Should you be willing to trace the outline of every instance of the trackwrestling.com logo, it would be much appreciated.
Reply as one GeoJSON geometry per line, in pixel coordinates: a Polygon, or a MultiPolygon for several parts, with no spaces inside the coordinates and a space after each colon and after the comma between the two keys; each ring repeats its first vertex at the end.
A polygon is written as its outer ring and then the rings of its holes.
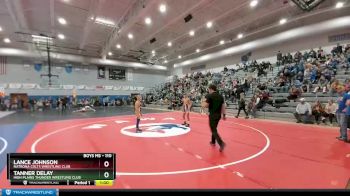
{"type": "Polygon", "coordinates": [[[121,134],[133,137],[153,138],[157,138],[172,137],[182,135],[189,133],[191,129],[187,127],[181,125],[169,123],[153,123],[149,124],[141,124],[139,128],[143,130],[142,133],[136,133],[135,130],[135,125],[122,128],[121,130],[121,134]]]}
{"type": "Polygon", "coordinates": [[[59,191],[57,190],[59,189],[3,189],[5,190],[0,190],[0,193],[5,196],[18,196],[16,195],[25,196],[29,195],[32,196],[40,195],[53,196],[57,196],[59,191]]]}

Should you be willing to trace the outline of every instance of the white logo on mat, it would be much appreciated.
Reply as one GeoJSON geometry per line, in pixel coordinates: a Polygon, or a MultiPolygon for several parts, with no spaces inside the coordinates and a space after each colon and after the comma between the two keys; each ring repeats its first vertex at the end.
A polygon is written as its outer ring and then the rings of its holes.
{"type": "Polygon", "coordinates": [[[162,120],[170,120],[174,121],[176,119],[172,118],[165,118],[162,120]]]}
{"type": "Polygon", "coordinates": [[[141,118],[142,121],[153,121],[157,119],[154,118],[141,118]]]}
{"type": "Polygon", "coordinates": [[[121,133],[125,135],[134,137],[153,138],[160,138],[177,136],[186,134],[190,132],[190,128],[181,125],[169,123],[153,123],[149,124],[142,124],[140,125],[140,129],[142,129],[142,133],[136,133],[136,128],[133,124],[133,126],[129,126],[122,129],[121,128],[121,133]]]}
{"type": "Polygon", "coordinates": [[[103,129],[101,128],[108,126],[104,124],[95,124],[85,127],[81,128],[83,129],[103,129]]]}
{"type": "Polygon", "coordinates": [[[115,121],[115,123],[119,124],[128,123],[130,121],[115,121]]]}

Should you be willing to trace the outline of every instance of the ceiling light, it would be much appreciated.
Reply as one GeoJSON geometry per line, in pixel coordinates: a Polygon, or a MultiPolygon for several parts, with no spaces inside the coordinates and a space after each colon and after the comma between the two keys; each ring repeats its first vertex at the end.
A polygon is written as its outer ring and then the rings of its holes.
{"type": "Polygon", "coordinates": [[[193,30],[192,30],[189,32],[190,36],[194,36],[195,35],[195,31],[193,30]]]}
{"type": "Polygon", "coordinates": [[[279,23],[282,25],[286,23],[287,21],[288,20],[284,18],[282,19],[281,19],[279,23]]]}
{"type": "Polygon", "coordinates": [[[172,46],[172,42],[168,42],[167,46],[168,45],[170,48],[172,46]]]}
{"type": "Polygon", "coordinates": [[[206,28],[211,28],[213,24],[212,22],[207,22],[206,26],[208,27],[206,28]]]}
{"type": "Polygon", "coordinates": [[[258,3],[258,0],[252,0],[250,3],[250,7],[256,7],[258,3]]]}
{"type": "Polygon", "coordinates": [[[196,52],[199,53],[200,51],[200,49],[197,49],[196,52]]]}
{"type": "Polygon", "coordinates": [[[2,40],[6,43],[11,43],[11,40],[9,38],[5,38],[2,40]]]}
{"type": "Polygon", "coordinates": [[[161,4],[159,7],[159,11],[162,13],[165,13],[167,9],[166,5],[165,4],[161,4]]]}
{"type": "Polygon", "coordinates": [[[2,31],[2,27],[0,25],[0,33],[2,31]]]}
{"type": "Polygon", "coordinates": [[[155,54],[155,50],[152,50],[152,54],[155,54]]]}
{"type": "Polygon", "coordinates": [[[64,18],[60,17],[59,19],[58,17],[58,22],[63,25],[66,25],[67,23],[67,22],[64,18]]]}
{"type": "Polygon", "coordinates": [[[337,2],[336,6],[334,7],[338,8],[342,8],[344,6],[344,2],[337,2]]]}
{"type": "Polygon", "coordinates": [[[65,39],[65,35],[61,34],[58,34],[58,38],[62,40],[65,39]]]}
{"type": "Polygon", "coordinates": [[[108,26],[114,27],[115,25],[115,23],[111,20],[106,19],[97,17],[95,20],[95,23],[108,26]]]}
{"type": "Polygon", "coordinates": [[[108,55],[111,56],[114,54],[112,52],[108,52],[108,55]]]}
{"type": "Polygon", "coordinates": [[[241,33],[237,35],[238,40],[239,39],[243,38],[243,34],[241,33]]]}
{"type": "Polygon", "coordinates": [[[129,39],[133,39],[133,34],[129,33],[128,36],[129,39]]]}
{"type": "Polygon", "coordinates": [[[180,55],[179,54],[178,59],[182,59],[182,56],[180,55]]]}
{"type": "Polygon", "coordinates": [[[164,63],[168,63],[167,59],[166,61],[165,59],[164,63]]]}
{"type": "Polygon", "coordinates": [[[115,46],[119,49],[121,49],[121,45],[119,44],[118,44],[115,46]]]}
{"type": "Polygon", "coordinates": [[[153,22],[152,21],[150,17],[148,17],[145,19],[145,23],[148,25],[149,25],[153,22]]]}
{"type": "Polygon", "coordinates": [[[220,41],[220,45],[222,45],[226,43],[224,42],[226,41],[222,40],[220,41]]]}

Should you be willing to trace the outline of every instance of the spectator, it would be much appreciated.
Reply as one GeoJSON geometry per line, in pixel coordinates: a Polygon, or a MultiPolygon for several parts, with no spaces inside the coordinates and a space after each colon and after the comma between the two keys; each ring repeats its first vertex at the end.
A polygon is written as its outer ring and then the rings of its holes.
{"type": "Polygon", "coordinates": [[[228,69],[225,65],[224,69],[224,73],[228,72],[228,69]]]}
{"type": "Polygon", "coordinates": [[[295,63],[299,63],[302,59],[302,55],[300,51],[297,51],[294,56],[294,61],[295,63]]]}
{"type": "Polygon", "coordinates": [[[346,52],[350,51],[350,44],[347,44],[344,50],[344,53],[348,53],[346,52]]]}
{"type": "Polygon", "coordinates": [[[293,63],[293,57],[290,52],[289,54],[288,52],[287,59],[287,63],[293,63]]]}
{"type": "Polygon", "coordinates": [[[298,82],[303,82],[304,80],[304,75],[302,71],[299,71],[296,77],[296,80],[300,81],[298,82]]]}
{"type": "Polygon", "coordinates": [[[331,71],[332,69],[334,73],[336,73],[338,64],[339,64],[339,62],[337,58],[330,58],[326,63],[327,67],[331,69],[331,71]]]}
{"type": "MultiPolygon", "coordinates": [[[[336,103],[335,104],[333,100],[329,100],[328,103],[329,104],[326,104],[324,116],[329,118],[329,120],[331,124],[332,126],[333,124],[333,119],[335,118],[336,112],[338,108],[338,105],[336,103]]],[[[325,119],[324,122],[325,124],[325,119]]]]}
{"type": "Polygon", "coordinates": [[[336,138],[339,139],[337,140],[348,142],[347,131],[347,124],[348,126],[346,111],[347,113],[347,107],[346,103],[350,100],[350,94],[348,94],[349,88],[349,86],[348,86],[344,88],[339,88],[338,92],[339,94],[337,101],[338,99],[338,109],[336,113],[337,119],[337,121],[340,127],[340,136],[336,138]]]}
{"type": "Polygon", "coordinates": [[[17,97],[15,97],[12,102],[11,105],[11,111],[12,109],[17,110],[18,105],[18,101],[17,97]]]}
{"type": "Polygon", "coordinates": [[[260,97],[256,95],[254,95],[251,100],[248,106],[248,112],[250,116],[251,120],[253,118],[256,118],[256,115],[257,107],[260,103],[260,97]]]}
{"type": "MultiPolygon", "coordinates": [[[[347,60],[347,61],[344,65],[344,66],[346,69],[347,71],[349,69],[350,65],[350,49],[348,49],[345,55],[347,60]]],[[[349,47],[349,44],[348,45],[349,47]]]]}
{"type": "MultiPolygon", "coordinates": [[[[347,129],[348,127],[350,130],[350,92],[346,93],[348,94],[347,98],[348,98],[346,102],[347,109],[346,110],[347,125],[347,129]]],[[[346,138],[348,137],[344,137],[344,141],[348,143],[350,143],[350,141],[346,138]]],[[[350,88],[350,87],[348,86],[347,88],[349,92],[350,88]]]]}
{"type": "Polygon", "coordinates": [[[329,82],[326,80],[324,76],[321,76],[321,77],[316,88],[314,89],[313,93],[317,93],[321,88],[324,94],[327,93],[327,86],[329,82]]]}
{"type": "Polygon", "coordinates": [[[322,74],[325,78],[326,80],[331,81],[333,75],[332,71],[327,68],[322,72],[322,74]]]}
{"type": "Polygon", "coordinates": [[[332,96],[336,93],[338,92],[339,88],[343,87],[343,85],[338,81],[340,80],[336,80],[331,84],[330,88],[330,92],[332,96]]]}
{"type": "Polygon", "coordinates": [[[306,62],[309,58],[309,54],[306,50],[303,55],[303,58],[306,62]]]}
{"type": "Polygon", "coordinates": [[[240,98],[239,102],[239,106],[238,113],[236,117],[237,119],[239,117],[241,110],[243,110],[246,116],[246,119],[250,118],[248,116],[248,114],[245,107],[246,107],[246,105],[244,97],[243,97],[241,98],[240,98]]]}
{"type": "MultiPolygon", "coordinates": [[[[200,114],[204,115],[202,114],[208,114],[206,112],[206,108],[202,106],[201,105],[200,114]]],[[[205,100],[206,102],[206,100],[205,96],[202,96],[201,101],[202,104],[205,100]]]]}
{"type": "MultiPolygon", "coordinates": [[[[272,72],[274,68],[272,64],[270,63],[268,63],[269,71],[271,71],[272,72]]],[[[266,72],[265,76],[267,74],[266,72]]]]}
{"type": "Polygon", "coordinates": [[[296,87],[292,87],[289,92],[289,96],[286,98],[290,101],[292,100],[294,101],[301,95],[301,91],[297,88],[296,87]]]}
{"type": "Polygon", "coordinates": [[[287,81],[285,74],[284,76],[282,72],[277,82],[277,86],[281,88],[278,89],[282,89],[282,92],[284,92],[284,86],[286,86],[286,79],[287,81]]]}
{"type": "Polygon", "coordinates": [[[282,65],[283,57],[282,53],[279,51],[278,50],[277,57],[277,66],[278,66],[282,65]]]}
{"type": "Polygon", "coordinates": [[[10,103],[10,99],[5,99],[4,102],[5,107],[7,111],[10,110],[11,104],[10,103]]]}
{"type": "Polygon", "coordinates": [[[317,54],[318,59],[320,59],[324,56],[324,52],[322,48],[323,47],[319,47],[319,51],[318,49],[317,54]]]}
{"type": "Polygon", "coordinates": [[[295,80],[294,82],[294,86],[298,89],[301,89],[302,85],[303,87],[303,82],[302,84],[299,80],[295,80]]]}
{"type": "Polygon", "coordinates": [[[35,106],[35,101],[32,99],[29,100],[30,111],[33,112],[34,112],[35,109],[34,104],[35,106]]]}
{"type": "Polygon", "coordinates": [[[304,88],[304,92],[309,92],[310,92],[310,87],[312,83],[311,78],[311,68],[307,68],[304,73],[304,80],[303,84],[305,85],[306,89],[306,91],[305,90],[304,88]]]}
{"type": "Polygon", "coordinates": [[[266,83],[261,84],[260,82],[257,86],[257,90],[258,89],[261,91],[263,91],[267,89],[266,83]]]}
{"type": "Polygon", "coordinates": [[[337,52],[337,48],[336,47],[333,47],[332,51],[331,49],[331,53],[333,57],[336,56],[337,52]]]}
{"type": "Polygon", "coordinates": [[[241,100],[239,99],[244,98],[244,93],[245,95],[244,89],[242,85],[239,85],[236,91],[237,100],[241,100]]]}
{"type": "Polygon", "coordinates": [[[316,53],[312,48],[309,53],[309,57],[313,59],[316,59],[317,58],[317,54],[316,53]]]}
{"type": "Polygon", "coordinates": [[[315,104],[312,108],[312,113],[315,117],[316,123],[319,124],[320,124],[320,117],[323,122],[325,120],[324,115],[324,109],[322,105],[318,99],[315,104]]]}
{"type": "Polygon", "coordinates": [[[338,43],[336,49],[336,54],[338,54],[338,55],[343,53],[343,46],[340,45],[340,43],[338,43]]]}
{"type": "Polygon", "coordinates": [[[43,106],[43,102],[44,101],[41,100],[37,101],[36,106],[37,107],[39,111],[43,111],[44,105],[43,106]]]}
{"type": "Polygon", "coordinates": [[[313,66],[311,69],[311,73],[310,78],[311,83],[314,84],[317,82],[317,73],[318,69],[317,68],[313,66]]]}
{"type": "Polygon", "coordinates": [[[311,105],[309,103],[305,102],[305,99],[303,98],[301,98],[299,103],[296,108],[296,113],[295,111],[294,115],[297,120],[297,123],[301,123],[302,122],[306,124],[311,123],[310,118],[311,113],[312,115],[311,105]]]}

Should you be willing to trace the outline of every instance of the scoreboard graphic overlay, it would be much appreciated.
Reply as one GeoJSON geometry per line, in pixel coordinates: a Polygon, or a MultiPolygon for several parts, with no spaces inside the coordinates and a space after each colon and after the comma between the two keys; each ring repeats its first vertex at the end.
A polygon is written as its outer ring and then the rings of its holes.
{"type": "Polygon", "coordinates": [[[28,186],[32,185],[34,186],[43,185],[47,186],[54,185],[93,186],[98,184],[113,185],[113,181],[115,180],[116,166],[116,157],[114,153],[95,153],[73,154],[21,154],[18,153],[14,154],[8,154],[7,163],[7,179],[10,181],[11,185],[21,185],[28,186]]]}

